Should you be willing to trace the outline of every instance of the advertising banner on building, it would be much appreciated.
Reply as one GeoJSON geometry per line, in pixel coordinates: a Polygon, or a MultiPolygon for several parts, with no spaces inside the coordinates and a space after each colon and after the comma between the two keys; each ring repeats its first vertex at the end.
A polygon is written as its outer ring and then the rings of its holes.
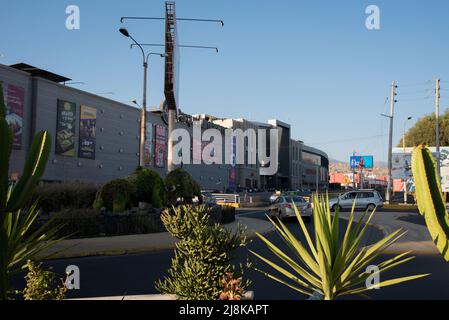
{"type": "Polygon", "coordinates": [[[74,157],[76,154],[75,150],[76,116],[76,104],[74,103],[61,100],[58,100],[57,111],[57,129],[56,136],[55,153],[58,155],[74,157]]]}
{"type": "Polygon", "coordinates": [[[145,166],[149,168],[152,164],[153,146],[153,127],[152,123],[147,122],[146,125],[146,130],[145,149],[145,166]]]}
{"type": "Polygon", "coordinates": [[[231,148],[232,152],[231,153],[231,158],[230,160],[231,166],[229,174],[229,189],[235,191],[237,187],[237,172],[236,163],[237,143],[237,137],[233,136],[231,140],[231,148]]]}
{"type": "Polygon", "coordinates": [[[25,89],[21,87],[9,84],[4,95],[6,108],[6,120],[10,127],[13,133],[13,143],[12,147],[15,149],[22,149],[22,139],[24,107],[25,89]]]}
{"type": "Polygon", "coordinates": [[[97,112],[96,108],[81,105],[80,110],[80,122],[79,145],[79,157],[87,159],[95,159],[96,141],[96,124],[97,112]]]}
{"type": "MultiPolygon", "coordinates": [[[[394,179],[399,179],[403,181],[407,181],[407,185],[413,185],[413,175],[411,165],[413,148],[394,148],[393,153],[392,174],[394,179]]],[[[442,181],[441,182],[443,192],[449,192],[449,147],[440,147],[440,169],[442,181]]],[[[429,147],[429,149],[433,155],[436,160],[437,154],[435,147],[429,147]]]]}
{"type": "Polygon", "coordinates": [[[165,167],[165,162],[167,147],[167,138],[166,129],[164,126],[160,125],[155,125],[155,161],[155,167],[161,168],[165,167]]]}

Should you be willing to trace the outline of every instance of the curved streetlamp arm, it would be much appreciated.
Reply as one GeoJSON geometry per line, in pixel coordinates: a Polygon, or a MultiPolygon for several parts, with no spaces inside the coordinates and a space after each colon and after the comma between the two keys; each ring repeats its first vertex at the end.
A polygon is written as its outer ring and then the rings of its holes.
{"type": "Polygon", "coordinates": [[[149,59],[150,56],[153,55],[157,55],[161,57],[165,57],[165,54],[158,53],[154,52],[149,52],[146,57],[146,63],[148,63],[149,59]]]}
{"type": "MultiPolygon", "coordinates": [[[[219,50],[218,47],[208,46],[189,45],[178,45],[178,47],[182,48],[186,48],[203,49],[208,49],[215,50],[218,54],[219,50]]],[[[160,44],[144,43],[145,44],[141,44],[141,46],[149,46],[158,47],[162,47],[166,46],[164,44],[160,44]]],[[[135,44],[131,44],[131,46],[135,46],[135,44]]]]}
{"type": "Polygon", "coordinates": [[[130,37],[135,44],[131,44],[131,48],[135,45],[139,47],[142,53],[144,66],[146,63],[146,59],[144,50],[140,44],[130,35],[129,34],[129,39],[130,37]]]}
{"type": "MultiPolygon", "coordinates": [[[[224,26],[224,22],[223,20],[213,19],[205,19],[187,18],[176,18],[177,21],[182,21],[201,22],[209,22],[220,23],[223,28],[224,26]]],[[[165,18],[153,17],[121,17],[120,21],[122,24],[124,20],[165,20],[165,18]]]]}

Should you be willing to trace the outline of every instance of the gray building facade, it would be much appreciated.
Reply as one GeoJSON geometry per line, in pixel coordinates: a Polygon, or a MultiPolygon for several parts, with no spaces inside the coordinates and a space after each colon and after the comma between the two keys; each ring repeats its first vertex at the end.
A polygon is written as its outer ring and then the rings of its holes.
{"type": "MultiPolygon", "coordinates": [[[[23,70],[0,64],[0,82],[4,89],[4,96],[8,111],[11,128],[21,128],[15,132],[15,147],[11,156],[9,173],[13,180],[20,176],[29,147],[35,133],[41,130],[47,130],[52,136],[52,149],[43,178],[44,181],[89,181],[102,183],[118,178],[122,178],[133,172],[139,164],[140,110],[135,107],[67,86],[60,82],[69,79],[29,66],[23,70]],[[87,158],[81,151],[81,144],[89,141],[84,135],[82,109],[87,107],[95,111],[94,128],[90,123],[90,141],[94,146],[87,158]],[[60,131],[60,117],[66,110],[60,111],[66,106],[73,105],[72,121],[60,131]],[[61,154],[56,145],[56,140],[61,138],[67,132],[71,133],[66,140],[74,149],[61,154]]],[[[147,112],[148,167],[165,176],[167,169],[167,126],[163,119],[161,112],[147,112]],[[156,157],[159,149],[160,157],[156,157]],[[165,131],[165,134],[157,134],[165,131]]],[[[224,190],[228,185],[229,167],[225,165],[200,165],[184,165],[187,171],[191,173],[203,189],[224,190]]],[[[191,123],[178,121],[175,126],[191,130],[191,123]]]]}

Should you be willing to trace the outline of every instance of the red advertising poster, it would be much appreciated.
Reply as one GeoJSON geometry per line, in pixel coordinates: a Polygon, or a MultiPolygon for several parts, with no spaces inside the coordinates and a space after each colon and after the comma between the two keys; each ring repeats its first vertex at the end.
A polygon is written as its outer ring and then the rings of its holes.
{"type": "Polygon", "coordinates": [[[404,184],[403,180],[399,179],[394,179],[393,182],[393,192],[403,192],[404,190],[404,184]]]}
{"type": "Polygon", "coordinates": [[[154,149],[155,154],[155,158],[154,163],[155,161],[155,167],[157,167],[161,168],[165,167],[165,162],[167,145],[167,141],[166,128],[163,126],[159,125],[155,125],[155,151],[154,149]]]}
{"type": "Polygon", "coordinates": [[[24,112],[24,104],[25,92],[24,88],[9,84],[6,91],[6,120],[10,127],[13,132],[13,149],[21,149],[22,147],[23,116],[24,112]]]}

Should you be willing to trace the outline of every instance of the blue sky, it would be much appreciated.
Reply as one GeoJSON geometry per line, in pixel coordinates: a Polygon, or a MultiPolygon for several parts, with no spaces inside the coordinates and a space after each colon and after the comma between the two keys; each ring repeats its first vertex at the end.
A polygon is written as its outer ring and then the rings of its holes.
{"type": "MultiPolygon", "coordinates": [[[[179,23],[179,37],[182,44],[219,46],[219,54],[205,50],[182,49],[180,75],[180,104],[183,111],[191,114],[208,113],[222,117],[245,118],[261,121],[276,118],[292,124],[293,136],[325,151],[333,158],[347,161],[351,153],[373,154],[376,160],[385,160],[387,155],[388,119],[380,117],[379,113],[389,113],[389,105],[386,101],[392,79],[399,83],[395,130],[395,144],[399,142],[405,120],[409,115],[416,119],[433,111],[434,105],[433,89],[435,76],[442,79],[442,109],[449,108],[449,0],[408,1],[400,0],[289,1],[285,0],[177,0],[177,16],[185,18],[216,18],[225,20],[224,28],[214,24],[179,23]],[[370,31],[365,28],[365,9],[370,3],[380,7],[381,31],[370,31]]],[[[110,1],[102,0],[50,0],[34,1],[16,0],[3,3],[0,12],[0,25],[2,32],[0,64],[25,62],[86,83],[76,87],[94,93],[115,92],[107,97],[120,101],[141,100],[142,72],[140,52],[129,48],[130,42],[116,31],[121,27],[120,17],[130,15],[163,16],[163,0],[110,1]],[[69,31],[65,27],[65,8],[72,4],[78,5],[81,12],[81,29],[69,31]]],[[[124,24],[139,42],[163,43],[163,22],[134,22],[124,24]]],[[[149,90],[149,105],[158,105],[163,97],[163,60],[154,56],[150,63],[149,90]]]]}

